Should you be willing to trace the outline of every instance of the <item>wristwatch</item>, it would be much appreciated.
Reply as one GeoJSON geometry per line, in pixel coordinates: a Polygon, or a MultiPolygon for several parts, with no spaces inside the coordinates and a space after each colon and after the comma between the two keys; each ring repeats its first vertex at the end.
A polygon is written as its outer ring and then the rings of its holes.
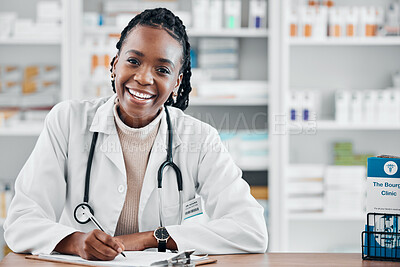
{"type": "Polygon", "coordinates": [[[158,243],[158,252],[166,252],[166,247],[167,241],[170,236],[168,232],[165,227],[160,227],[156,229],[153,234],[156,239],[158,243]]]}

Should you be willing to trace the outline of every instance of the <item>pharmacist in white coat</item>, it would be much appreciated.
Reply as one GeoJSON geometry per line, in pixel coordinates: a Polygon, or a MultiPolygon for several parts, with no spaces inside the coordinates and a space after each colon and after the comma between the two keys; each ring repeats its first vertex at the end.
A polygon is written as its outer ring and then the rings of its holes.
{"type": "Polygon", "coordinates": [[[58,252],[79,255],[85,259],[111,260],[123,250],[141,250],[153,247],[175,250],[195,249],[197,253],[223,254],[230,253],[264,253],[267,246],[267,232],[262,208],[251,195],[248,184],[241,178],[242,173],[223,146],[216,130],[210,126],[183,113],[188,103],[190,71],[189,44],[180,20],[166,9],[146,10],[134,18],[122,33],[120,41],[117,45],[119,52],[112,62],[112,84],[116,93],[111,97],[88,101],[66,101],[55,106],[46,118],[44,128],[31,155],[17,178],[15,185],[15,196],[11,204],[4,226],[6,243],[14,252],[43,253],[58,252]],[[91,220],[83,225],[76,218],[75,210],[84,199],[85,191],[85,180],[92,137],[97,132],[98,136],[93,155],[87,203],[106,232],[99,231],[91,220]],[[144,150],[136,150],[138,154],[129,153],[131,134],[145,129],[155,134],[150,143],[149,150],[142,164],[140,158],[144,150]],[[167,158],[167,148],[171,144],[173,161],[180,168],[183,182],[182,203],[179,198],[176,174],[170,167],[163,172],[162,189],[158,189],[157,179],[160,166],[167,158]],[[173,140],[168,144],[167,110],[169,113],[173,140]],[[146,171],[135,173],[138,164],[146,171]],[[194,200],[196,207],[195,211],[189,207],[194,200]],[[181,212],[186,214],[180,224],[181,212]],[[137,205],[129,200],[137,198],[137,205]],[[140,181],[132,186],[131,180],[140,181]],[[203,201],[195,201],[199,195],[203,201]],[[167,236],[160,238],[159,233],[167,236]]]}

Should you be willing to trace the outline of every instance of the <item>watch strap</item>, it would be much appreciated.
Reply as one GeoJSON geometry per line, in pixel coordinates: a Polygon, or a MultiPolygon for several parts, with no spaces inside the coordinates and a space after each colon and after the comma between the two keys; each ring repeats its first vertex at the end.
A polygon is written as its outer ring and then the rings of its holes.
{"type": "Polygon", "coordinates": [[[167,241],[165,240],[158,240],[158,252],[166,252],[166,247],[167,241]]]}

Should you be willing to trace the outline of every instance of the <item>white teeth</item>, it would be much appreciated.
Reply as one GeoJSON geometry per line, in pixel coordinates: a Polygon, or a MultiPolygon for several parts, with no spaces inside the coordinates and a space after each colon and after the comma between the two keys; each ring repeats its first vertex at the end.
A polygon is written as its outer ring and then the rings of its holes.
{"type": "Polygon", "coordinates": [[[137,92],[131,89],[128,89],[131,94],[137,97],[145,99],[148,99],[152,97],[152,95],[145,94],[137,92]]]}

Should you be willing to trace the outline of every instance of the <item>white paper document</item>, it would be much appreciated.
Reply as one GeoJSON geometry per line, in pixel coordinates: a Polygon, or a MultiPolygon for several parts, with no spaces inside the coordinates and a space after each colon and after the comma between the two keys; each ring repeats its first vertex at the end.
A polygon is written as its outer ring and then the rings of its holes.
{"type": "MultiPolygon", "coordinates": [[[[149,251],[124,251],[126,258],[119,254],[114,260],[110,261],[92,261],[83,259],[79,256],[59,254],[40,254],[39,258],[46,260],[46,259],[66,262],[94,266],[152,266],[157,265],[156,263],[161,261],[165,261],[173,257],[177,256],[177,253],[165,253],[149,251]]],[[[191,255],[191,260],[196,260],[201,257],[191,255]]]]}

